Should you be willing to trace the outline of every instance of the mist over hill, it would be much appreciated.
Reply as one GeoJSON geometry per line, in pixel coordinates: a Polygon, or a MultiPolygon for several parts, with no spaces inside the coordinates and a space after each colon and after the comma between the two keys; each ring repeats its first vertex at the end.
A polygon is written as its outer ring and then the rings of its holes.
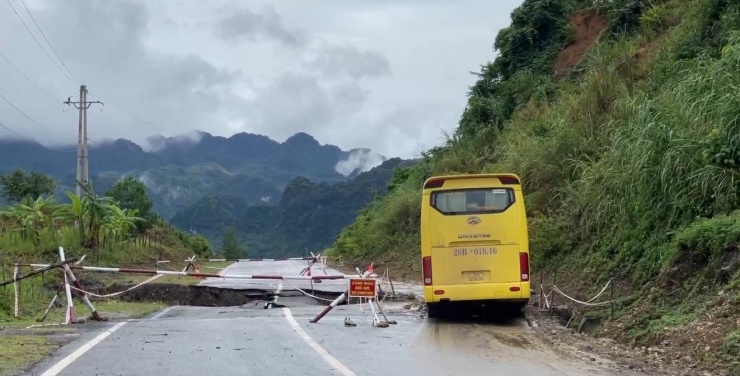
{"type": "MultiPolygon", "coordinates": [[[[204,197],[227,196],[238,198],[247,204],[279,202],[284,189],[292,179],[301,176],[315,182],[336,183],[345,181],[382,163],[386,158],[368,149],[343,150],[333,145],[323,145],[307,133],[297,133],[281,143],[262,135],[247,133],[239,133],[228,137],[214,136],[205,132],[196,132],[174,137],[153,136],[143,146],[123,138],[97,143],[89,147],[89,171],[96,191],[103,192],[124,176],[131,175],[143,181],[154,202],[154,209],[166,219],[170,219],[178,212],[197,202],[204,197]]],[[[60,147],[48,147],[34,141],[10,139],[0,139],[0,175],[17,168],[49,174],[58,182],[60,195],[63,199],[62,190],[74,190],[76,167],[76,145],[60,147]]]]}

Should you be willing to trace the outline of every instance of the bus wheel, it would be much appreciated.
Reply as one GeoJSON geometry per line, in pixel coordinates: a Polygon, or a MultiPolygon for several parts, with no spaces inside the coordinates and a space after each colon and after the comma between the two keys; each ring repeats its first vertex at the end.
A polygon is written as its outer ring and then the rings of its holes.
{"type": "Polygon", "coordinates": [[[434,305],[427,304],[427,317],[430,318],[438,318],[440,315],[440,310],[438,306],[434,305]]]}

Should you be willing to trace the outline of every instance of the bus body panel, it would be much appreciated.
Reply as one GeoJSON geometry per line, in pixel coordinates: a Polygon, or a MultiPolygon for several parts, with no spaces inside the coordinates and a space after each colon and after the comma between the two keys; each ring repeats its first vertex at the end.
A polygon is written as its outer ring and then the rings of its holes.
{"type": "Polygon", "coordinates": [[[424,294],[426,303],[435,303],[443,300],[452,301],[470,301],[493,300],[523,302],[530,298],[530,284],[528,278],[522,280],[520,253],[526,253],[527,263],[529,248],[525,206],[520,184],[503,184],[498,177],[505,176],[520,180],[514,174],[479,174],[435,177],[428,180],[444,180],[443,186],[423,189],[421,216],[421,248],[422,258],[429,257],[431,265],[431,285],[424,285],[424,294]],[[476,201],[479,205],[475,205],[470,201],[476,201]]]}

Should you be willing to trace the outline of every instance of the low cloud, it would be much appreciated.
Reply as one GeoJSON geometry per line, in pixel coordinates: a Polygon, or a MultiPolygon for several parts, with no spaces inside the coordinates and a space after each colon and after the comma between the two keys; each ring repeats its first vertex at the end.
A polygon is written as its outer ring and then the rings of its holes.
{"type": "Polygon", "coordinates": [[[233,43],[237,43],[244,40],[255,42],[259,36],[272,39],[293,47],[299,47],[305,44],[305,39],[300,32],[287,29],[278,13],[271,7],[266,7],[265,11],[261,14],[245,9],[239,9],[224,17],[219,20],[215,31],[218,36],[225,40],[233,43]]]}
{"type": "Polygon", "coordinates": [[[350,46],[330,46],[322,50],[318,57],[311,63],[311,67],[320,70],[324,75],[329,77],[346,75],[356,80],[366,77],[377,77],[391,75],[390,64],[386,57],[375,51],[361,51],[354,47],[350,46]]]}
{"type": "MultiPolygon", "coordinates": [[[[62,102],[87,84],[91,100],[104,101],[105,106],[93,106],[89,112],[91,145],[106,139],[127,138],[150,150],[157,150],[165,140],[150,135],[181,135],[197,129],[222,137],[241,132],[262,134],[279,141],[301,131],[346,150],[363,146],[388,156],[413,157],[421,143],[427,148],[441,143],[440,130],[453,130],[465,105],[467,88],[476,80],[469,72],[494,57],[490,47],[498,29],[510,24],[510,12],[521,0],[490,1],[474,0],[475,4],[463,8],[451,2],[381,1],[359,3],[337,2],[215,0],[211,2],[178,2],[153,0],[85,1],[34,0],[25,2],[65,66],[59,68],[47,58],[12,11],[0,12],[0,46],[13,67],[0,58],[0,92],[43,127],[38,126],[0,100],[1,122],[11,130],[0,129],[0,138],[19,133],[49,145],[75,144],[77,137],[77,110],[62,107],[62,102]],[[64,77],[67,67],[76,79],[64,77]]],[[[345,171],[368,164],[357,154],[337,167],[345,171]]],[[[20,3],[14,2],[26,22],[31,22],[20,3]]],[[[185,145],[191,137],[166,140],[185,145]]],[[[30,31],[40,36],[32,21],[30,31]]]]}
{"type": "Polygon", "coordinates": [[[141,146],[143,150],[150,152],[156,152],[168,146],[180,146],[187,147],[199,143],[203,137],[204,133],[200,131],[193,131],[177,136],[171,137],[167,137],[160,135],[156,135],[148,137],[145,142],[143,142],[141,146]]]}
{"type": "Polygon", "coordinates": [[[361,172],[365,172],[381,164],[386,158],[379,154],[367,149],[355,149],[350,154],[346,160],[339,161],[335,167],[335,170],[342,175],[347,176],[358,170],[361,172]]]}

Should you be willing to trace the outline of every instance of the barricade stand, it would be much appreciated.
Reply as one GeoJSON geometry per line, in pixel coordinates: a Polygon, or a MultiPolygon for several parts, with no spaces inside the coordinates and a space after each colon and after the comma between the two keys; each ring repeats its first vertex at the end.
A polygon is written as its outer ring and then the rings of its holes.
{"type": "Polygon", "coordinates": [[[76,322],[74,310],[74,307],[71,290],[70,286],[68,282],[68,277],[65,270],[62,271],[64,281],[64,285],[66,294],[67,302],[67,307],[65,315],[65,324],[71,324],[76,322]]]}
{"type": "MultiPolygon", "coordinates": [[[[369,304],[374,317],[374,326],[379,327],[387,327],[391,324],[397,324],[396,320],[389,320],[383,311],[380,303],[378,300],[378,291],[382,292],[382,290],[377,282],[377,279],[371,279],[374,283],[373,290],[373,294],[369,295],[361,293],[357,293],[357,297],[361,300],[364,298],[368,298],[368,304],[369,304]],[[384,321],[380,321],[375,310],[374,302],[376,304],[378,309],[385,320],[384,321]]],[[[373,270],[373,264],[371,263],[366,273],[370,273],[370,276],[377,276],[373,270]]],[[[357,267],[356,269],[358,276],[362,277],[363,275],[357,267]]],[[[368,283],[364,283],[363,286],[368,286],[368,283]]],[[[353,280],[350,280],[350,284],[352,284],[353,280]]]]}
{"type": "MultiPolygon", "coordinates": [[[[55,294],[46,309],[43,316],[35,321],[39,322],[43,322],[53,307],[55,302],[59,299],[59,295],[62,289],[64,289],[67,285],[66,272],[62,269],[62,273],[64,281],[65,282],[61,283],[55,294]]],[[[70,304],[68,301],[68,305],[67,314],[64,316],[69,316],[74,321],[73,302],[72,304],[71,312],[69,308],[70,304]]],[[[74,263],[76,265],[80,265],[87,255],[83,255],[79,260],[74,263]]]]}
{"type": "Polygon", "coordinates": [[[39,322],[43,322],[52,308],[54,304],[59,297],[59,295],[61,291],[65,286],[65,284],[64,283],[60,284],[60,285],[44,313],[44,315],[40,318],[35,321],[39,322]]]}
{"type": "MultiPolygon", "coordinates": [[[[82,287],[77,280],[68,264],[63,264],[63,269],[65,273],[65,279],[68,301],[68,308],[67,322],[68,324],[74,322],[74,309],[72,303],[72,297],[69,282],[70,280],[78,292],[80,297],[89,309],[91,312],[91,317],[97,321],[107,321],[100,316],[92,304],[87,296],[83,291],[82,287]]],[[[65,257],[63,247],[59,247],[59,252],[61,261],[65,261],[65,257]]]]}
{"type": "MultiPolygon", "coordinates": [[[[350,287],[338,297],[328,306],[313,319],[308,322],[314,323],[318,322],[321,318],[327,314],[328,312],[339,304],[343,302],[346,298],[350,296],[350,287]]],[[[366,278],[370,275],[370,271],[368,271],[362,274],[362,278],[366,278]]]]}
{"type": "Polygon", "coordinates": [[[19,268],[18,264],[15,264],[14,267],[13,277],[14,283],[13,281],[14,291],[14,317],[18,318],[19,314],[19,287],[17,279],[18,277],[19,268]]]}
{"type": "MultiPolygon", "coordinates": [[[[312,259],[308,260],[308,265],[303,269],[299,275],[303,276],[304,275],[308,276],[312,276],[311,271],[311,267],[316,263],[317,263],[321,256],[321,254],[315,255],[311,252],[312,259]]],[[[313,278],[311,281],[311,289],[313,292],[314,288],[313,285],[314,282],[313,278]]],[[[316,283],[320,283],[323,281],[319,280],[314,281],[316,282],[316,283]]]]}

